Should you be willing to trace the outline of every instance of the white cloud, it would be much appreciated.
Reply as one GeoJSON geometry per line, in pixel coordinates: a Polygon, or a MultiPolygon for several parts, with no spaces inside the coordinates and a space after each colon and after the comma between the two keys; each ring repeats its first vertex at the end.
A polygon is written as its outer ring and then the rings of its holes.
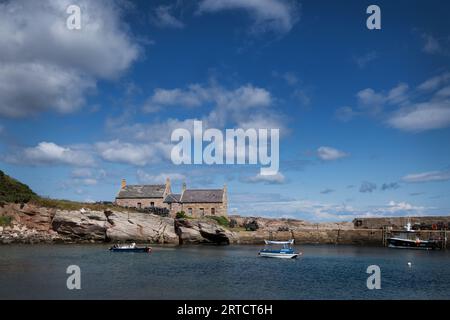
{"type": "Polygon", "coordinates": [[[48,110],[55,111],[61,113],[70,113],[80,108],[84,103],[84,95],[86,91],[95,88],[95,82],[90,78],[83,77],[82,75],[69,69],[63,69],[57,66],[34,63],[6,64],[0,63],[0,116],[11,117],[24,117],[48,110]]]}
{"type": "Polygon", "coordinates": [[[230,0],[226,1],[218,0],[202,0],[199,5],[198,14],[213,13],[228,10],[243,10],[247,12],[253,21],[251,32],[256,33],[263,33],[269,31],[280,33],[288,33],[299,20],[299,5],[295,1],[265,0],[230,0]]]}
{"type": "Polygon", "coordinates": [[[348,121],[356,116],[365,115],[375,116],[389,126],[396,129],[412,132],[419,132],[428,130],[445,128],[450,126],[450,88],[447,84],[450,80],[450,73],[448,72],[431,78],[422,83],[414,89],[410,90],[409,85],[405,83],[400,83],[391,89],[387,93],[381,92],[377,92],[370,88],[367,88],[358,92],[357,96],[359,111],[355,111],[350,107],[344,107],[336,110],[336,116],[339,120],[348,121]],[[386,110],[385,105],[391,105],[390,110],[386,110]]]}
{"type": "Polygon", "coordinates": [[[161,143],[143,144],[135,144],[127,142],[121,142],[119,139],[106,142],[99,142],[95,145],[98,153],[102,159],[111,162],[115,162],[139,166],[143,166],[152,163],[156,163],[169,156],[171,146],[165,145],[161,143]]]}
{"type": "Polygon", "coordinates": [[[357,94],[358,102],[359,107],[370,115],[374,116],[379,114],[383,111],[385,104],[400,104],[405,103],[408,99],[408,92],[409,86],[404,83],[400,83],[395,87],[393,88],[386,94],[382,92],[376,92],[371,88],[367,88],[358,92],[357,94]]]}
{"type": "Polygon", "coordinates": [[[418,89],[424,91],[431,91],[435,90],[450,80],[450,72],[445,72],[445,73],[435,76],[425,81],[418,86],[418,89]]]}
{"type": "Polygon", "coordinates": [[[177,18],[173,15],[174,7],[172,6],[167,6],[161,5],[163,6],[158,6],[154,11],[154,15],[152,18],[153,23],[157,26],[161,28],[171,28],[180,29],[184,27],[184,24],[177,18]]]}
{"type": "Polygon", "coordinates": [[[404,202],[400,202],[390,201],[386,207],[382,209],[382,211],[391,213],[395,213],[401,211],[413,211],[411,210],[420,211],[426,208],[424,207],[411,205],[410,203],[404,202]]]}
{"type": "Polygon", "coordinates": [[[85,94],[95,88],[97,79],[114,79],[128,68],[137,57],[139,50],[121,21],[121,9],[116,5],[117,1],[93,1],[81,0],[76,3],[81,7],[82,21],[81,30],[69,30],[65,23],[68,16],[65,10],[72,2],[68,0],[50,0],[34,1],[19,0],[0,3],[0,71],[0,116],[11,117],[24,117],[48,110],[66,113],[79,109],[83,105],[85,94]]]}
{"type": "Polygon", "coordinates": [[[317,149],[317,155],[321,160],[328,161],[335,160],[349,156],[348,155],[348,154],[344,152],[334,148],[326,146],[322,146],[317,149]]]}
{"type": "Polygon", "coordinates": [[[185,89],[176,88],[174,89],[167,89],[157,88],[144,106],[144,111],[151,112],[159,111],[162,107],[171,107],[175,106],[182,107],[199,107],[206,103],[212,103],[219,108],[224,108],[229,110],[244,109],[269,106],[272,102],[272,98],[270,92],[262,88],[256,87],[250,84],[244,85],[235,89],[231,90],[215,85],[206,87],[198,84],[191,84],[185,89]]]}
{"type": "Polygon", "coordinates": [[[95,161],[90,152],[84,148],[76,146],[66,147],[60,146],[52,142],[40,142],[37,146],[25,148],[15,153],[12,153],[5,157],[4,160],[11,163],[37,165],[62,165],[85,166],[90,166],[94,165],[95,161]]]}
{"type": "Polygon", "coordinates": [[[444,128],[450,126],[450,100],[443,101],[435,101],[419,103],[410,107],[401,109],[393,114],[387,121],[389,125],[397,129],[400,129],[405,131],[418,132],[427,130],[444,128]]]}
{"type": "Polygon", "coordinates": [[[419,173],[409,174],[403,177],[402,181],[409,183],[433,182],[438,181],[446,181],[450,180],[450,170],[445,170],[447,171],[432,171],[419,173]]]}
{"type": "Polygon", "coordinates": [[[162,173],[155,175],[150,174],[142,170],[138,170],[137,172],[137,176],[139,183],[157,184],[161,184],[165,183],[166,179],[168,178],[172,181],[182,181],[186,180],[186,176],[182,174],[176,173],[162,173]]]}
{"type": "Polygon", "coordinates": [[[258,174],[255,176],[244,178],[241,179],[242,182],[250,183],[254,183],[275,184],[282,184],[286,182],[286,178],[285,177],[282,173],[278,172],[277,174],[273,175],[264,175],[258,174]]]}
{"type": "Polygon", "coordinates": [[[346,221],[351,221],[356,218],[367,217],[411,216],[437,214],[432,212],[437,208],[420,206],[416,206],[406,202],[398,201],[391,201],[385,205],[379,205],[363,207],[356,207],[346,204],[325,203],[311,200],[282,200],[276,201],[243,201],[234,204],[238,214],[279,218],[281,216],[307,220],[317,222],[346,221]]]}

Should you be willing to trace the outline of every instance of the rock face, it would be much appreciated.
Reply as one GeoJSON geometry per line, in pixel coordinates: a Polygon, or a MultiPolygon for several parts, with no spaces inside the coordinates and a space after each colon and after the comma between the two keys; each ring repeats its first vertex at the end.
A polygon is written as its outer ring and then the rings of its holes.
{"type": "Polygon", "coordinates": [[[106,214],[109,227],[107,228],[106,233],[107,240],[116,241],[134,241],[156,243],[164,244],[165,243],[178,244],[179,241],[174,229],[174,219],[167,217],[162,217],[150,214],[138,213],[130,213],[128,218],[128,213],[108,212],[106,214]]]}
{"type": "Polygon", "coordinates": [[[381,245],[382,235],[381,230],[365,229],[354,229],[352,222],[344,223],[315,224],[300,220],[278,219],[251,217],[230,216],[233,228],[224,228],[214,220],[208,218],[196,219],[174,219],[146,213],[113,211],[67,210],[59,210],[51,208],[39,207],[29,204],[2,204],[0,208],[0,216],[7,216],[12,218],[10,225],[0,225],[0,244],[19,243],[92,242],[131,242],[169,244],[263,244],[265,239],[271,239],[282,240],[295,239],[297,244],[310,243],[349,244],[366,244],[381,245]],[[256,231],[245,231],[245,225],[253,221],[257,222],[258,227],[256,231]]]}
{"type": "Polygon", "coordinates": [[[19,243],[58,242],[124,242],[129,241],[151,243],[166,243],[179,244],[179,239],[174,228],[174,222],[173,218],[162,217],[151,214],[129,212],[74,210],[59,210],[51,208],[37,207],[33,205],[7,204],[0,207],[0,215],[12,217],[11,225],[0,227],[0,243],[19,243]]]}
{"type": "Polygon", "coordinates": [[[62,242],[68,239],[52,230],[51,226],[51,222],[56,211],[53,209],[43,208],[27,204],[13,204],[9,203],[0,205],[0,216],[8,216],[12,218],[12,224],[0,227],[0,244],[19,243],[45,243],[62,242]]]}
{"type": "Polygon", "coordinates": [[[224,228],[220,227],[215,221],[209,219],[201,220],[177,219],[175,222],[175,230],[179,238],[180,244],[199,244],[203,243],[220,244],[228,244],[236,242],[236,238],[234,233],[229,231],[224,228]]]}
{"type": "Polygon", "coordinates": [[[106,217],[103,212],[95,211],[81,212],[83,211],[68,211],[64,210],[62,211],[58,211],[55,215],[52,222],[52,228],[59,234],[69,237],[75,240],[79,239],[83,240],[106,241],[106,231],[109,225],[106,217]]]}

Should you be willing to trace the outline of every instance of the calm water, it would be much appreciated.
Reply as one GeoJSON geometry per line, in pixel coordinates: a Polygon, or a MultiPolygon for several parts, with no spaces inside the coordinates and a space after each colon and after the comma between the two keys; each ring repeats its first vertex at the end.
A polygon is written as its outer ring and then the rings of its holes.
{"type": "Polygon", "coordinates": [[[32,246],[10,245],[0,247],[0,299],[7,299],[208,299],[450,299],[450,251],[440,252],[413,251],[383,248],[368,248],[345,246],[301,246],[304,256],[296,260],[267,259],[257,257],[258,246],[239,246],[217,247],[202,246],[188,247],[154,247],[153,254],[131,253],[110,253],[105,245],[40,245],[32,246]],[[73,264],[79,265],[81,269],[81,290],[69,291],[66,287],[66,267],[73,264]],[[368,290],[366,286],[366,267],[373,264],[379,265],[381,269],[381,290],[368,290]],[[412,262],[412,268],[408,267],[407,262],[412,262]]]}

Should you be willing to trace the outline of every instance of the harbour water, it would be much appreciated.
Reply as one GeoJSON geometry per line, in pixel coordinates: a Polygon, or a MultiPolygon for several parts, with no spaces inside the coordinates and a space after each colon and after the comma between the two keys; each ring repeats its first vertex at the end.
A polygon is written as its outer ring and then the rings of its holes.
{"type": "Polygon", "coordinates": [[[109,253],[107,245],[0,245],[0,299],[391,299],[450,299],[450,251],[420,251],[369,247],[312,245],[296,247],[304,253],[302,257],[292,260],[261,258],[257,256],[259,246],[207,246],[153,247],[152,254],[138,253],[109,253]],[[68,276],[65,271],[69,265],[78,265],[81,270],[81,290],[68,290],[66,284],[68,276]],[[369,265],[378,265],[381,269],[381,290],[368,290],[366,283],[369,274],[365,272],[369,265]]]}

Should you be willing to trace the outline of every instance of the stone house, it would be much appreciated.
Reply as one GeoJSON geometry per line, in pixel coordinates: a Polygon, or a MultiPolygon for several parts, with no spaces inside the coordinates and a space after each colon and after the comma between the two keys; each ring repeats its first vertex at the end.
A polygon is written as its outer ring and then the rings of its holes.
{"type": "Polygon", "coordinates": [[[159,185],[127,185],[125,179],[123,179],[121,184],[121,188],[118,193],[115,200],[115,204],[122,207],[139,208],[157,207],[161,208],[165,208],[169,207],[163,202],[168,194],[171,194],[171,186],[170,181],[171,180],[167,179],[165,184],[159,185]]]}
{"type": "Polygon", "coordinates": [[[116,205],[126,207],[141,208],[156,207],[169,209],[170,216],[175,217],[177,212],[184,211],[186,215],[194,217],[213,216],[228,216],[227,186],[221,189],[187,189],[185,183],[180,194],[172,194],[170,179],[166,178],[166,185],[127,185],[123,178],[120,191],[118,193],[115,201],[116,205]]]}
{"type": "Polygon", "coordinates": [[[228,211],[227,188],[225,185],[223,189],[186,189],[186,185],[183,183],[182,194],[169,194],[163,202],[168,203],[171,214],[175,214],[180,211],[184,211],[186,215],[194,217],[213,216],[228,216],[228,211]]]}

